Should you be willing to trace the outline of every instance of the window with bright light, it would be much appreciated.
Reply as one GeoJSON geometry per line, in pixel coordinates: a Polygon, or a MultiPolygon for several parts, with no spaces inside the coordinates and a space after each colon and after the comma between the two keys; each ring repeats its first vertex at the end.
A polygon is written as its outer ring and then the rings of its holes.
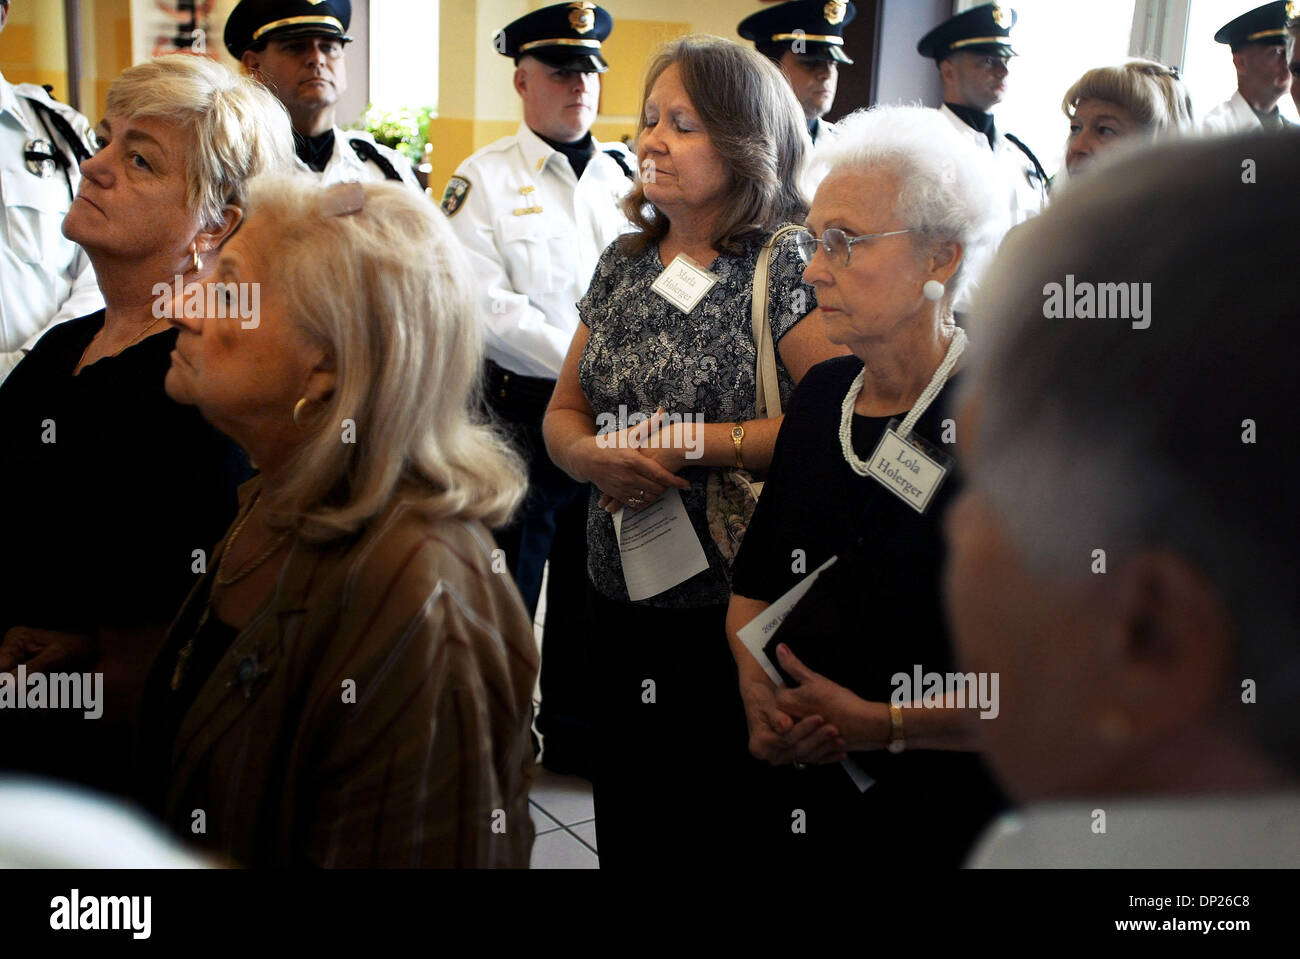
{"type": "Polygon", "coordinates": [[[370,3],[370,102],[379,110],[390,111],[436,105],[438,92],[439,0],[382,0],[370,3]]]}

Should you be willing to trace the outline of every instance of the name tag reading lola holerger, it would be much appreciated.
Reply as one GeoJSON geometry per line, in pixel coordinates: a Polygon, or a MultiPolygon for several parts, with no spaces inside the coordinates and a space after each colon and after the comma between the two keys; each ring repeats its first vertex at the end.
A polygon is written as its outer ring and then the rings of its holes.
{"type": "Polygon", "coordinates": [[[650,289],[688,315],[719,280],[718,276],[701,267],[684,254],[678,254],[652,284],[650,289]]]}
{"type": "Polygon", "coordinates": [[[924,514],[936,492],[952,466],[952,458],[941,450],[924,441],[913,431],[907,439],[902,439],[897,432],[900,421],[896,418],[890,420],[869,462],[870,475],[918,512],[924,514]]]}

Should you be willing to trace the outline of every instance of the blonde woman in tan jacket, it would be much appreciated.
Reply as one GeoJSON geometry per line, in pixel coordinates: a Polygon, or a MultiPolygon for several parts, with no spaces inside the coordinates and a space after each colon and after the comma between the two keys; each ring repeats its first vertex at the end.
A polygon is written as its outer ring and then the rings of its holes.
{"type": "Polygon", "coordinates": [[[473,414],[480,355],[467,268],[439,212],[398,185],[346,184],[323,190],[313,181],[292,177],[255,185],[246,222],[224,250],[214,282],[258,284],[260,308],[255,324],[220,318],[178,318],[179,335],[165,386],[176,400],[195,404],[214,425],[244,446],[261,473],[242,488],[240,513],[175,622],[149,681],[144,726],[154,734],[141,748],[146,796],[175,830],[244,865],[282,867],[527,866],[533,835],[526,799],[533,761],[528,730],[537,656],[527,613],[486,529],[505,521],[524,491],[517,457],[473,414]]]}

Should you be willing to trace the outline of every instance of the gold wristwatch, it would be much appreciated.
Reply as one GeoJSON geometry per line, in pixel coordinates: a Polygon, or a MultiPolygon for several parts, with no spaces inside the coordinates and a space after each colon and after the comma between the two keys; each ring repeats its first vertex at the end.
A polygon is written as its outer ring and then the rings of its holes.
{"type": "Polygon", "coordinates": [[[731,434],[733,441],[735,451],[736,467],[739,469],[744,469],[742,457],[742,443],[745,432],[743,426],[739,423],[735,423],[731,434]]]}

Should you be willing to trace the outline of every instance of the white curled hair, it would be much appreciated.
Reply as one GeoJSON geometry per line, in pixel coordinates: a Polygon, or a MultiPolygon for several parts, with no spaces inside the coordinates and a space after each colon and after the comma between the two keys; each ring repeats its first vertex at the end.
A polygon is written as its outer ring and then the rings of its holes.
{"type": "Polygon", "coordinates": [[[964,249],[961,265],[947,285],[945,305],[951,305],[971,278],[970,265],[987,261],[996,238],[1006,230],[1005,213],[996,206],[991,185],[1000,182],[990,156],[963,138],[937,110],[911,105],[883,105],[855,112],[837,124],[837,135],[825,137],[817,146],[813,162],[819,174],[860,173],[883,169],[895,175],[900,185],[894,208],[906,227],[918,231],[923,242],[959,242],[964,249]]]}

